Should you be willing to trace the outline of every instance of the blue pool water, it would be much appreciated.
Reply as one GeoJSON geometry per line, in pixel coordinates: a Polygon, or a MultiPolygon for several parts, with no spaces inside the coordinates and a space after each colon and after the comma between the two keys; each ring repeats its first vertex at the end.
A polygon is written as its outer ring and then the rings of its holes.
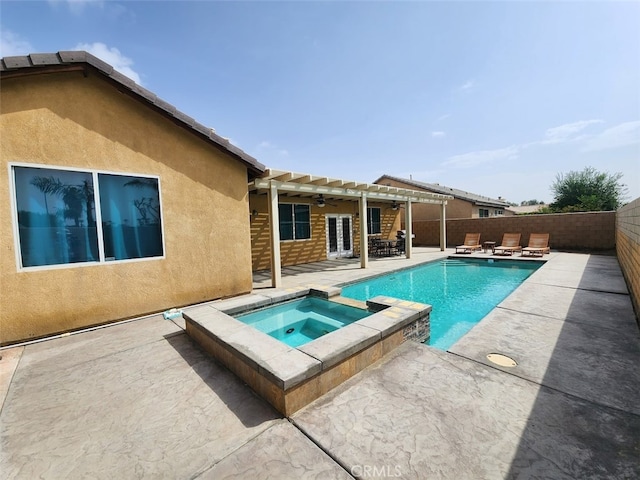
{"type": "Polygon", "coordinates": [[[448,349],[516,288],[541,265],[536,262],[529,262],[445,259],[440,261],[389,274],[370,280],[343,287],[342,296],[364,301],[378,295],[382,295],[420,302],[432,305],[431,320],[431,337],[427,344],[443,350],[448,349]]]}
{"type": "Polygon", "coordinates": [[[297,347],[328,333],[372,314],[366,310],[344,305],[313,297],[306,297],[303,299],[289,302],[236,316],[237,319],[293,347],[297,347]]]}

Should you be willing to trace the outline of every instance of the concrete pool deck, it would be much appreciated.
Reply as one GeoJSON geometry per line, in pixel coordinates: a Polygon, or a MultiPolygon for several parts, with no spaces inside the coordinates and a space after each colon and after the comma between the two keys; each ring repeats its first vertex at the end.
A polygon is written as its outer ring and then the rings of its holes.
{"type": "MultiPolygon", "coordinates": [[[[424,345],[407,343],[286,420],[228,371],[214,362],[185,335],[182,319],[171,321],[157,315],[69,336],[1,350],[0,399],[4,401],[0,415],[0,469],[4,478],[350,478],[354,477],[437,478],[640,478],[640,335],[616,257],[551,252],[546,264],[446,353],[424,345]],[[488,353],[504,353],[519,363],[513,368],[496,366],[486,359],[488,353]]],[[[371,261],[369,270],[362,271],[356,261],[335,261],[283,269],[285,288],[303,284],[333,285],[452,254],[431,249],[416,249],[413,259],[394,258],[371,261]]],[[[256,290],[263,293],[268,279],[256,276],[256,290]]],[[[474,259],[491,255],[473,254],[474,259]]]]}

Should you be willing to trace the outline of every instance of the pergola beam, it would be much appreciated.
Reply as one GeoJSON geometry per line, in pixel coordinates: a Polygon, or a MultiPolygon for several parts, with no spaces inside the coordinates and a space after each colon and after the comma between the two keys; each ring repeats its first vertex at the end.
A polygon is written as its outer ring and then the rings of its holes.
{"type": "Polygon", "coordinates": [[[312,181],[312,183],[286,182],[282,182],[275,180],[256,179],[252,184],[258,190],[268,190],[274,183],[279,191],[290,192],[294,192],[302,194],[317,194],[330,195],[336,198],[342,197],[355,199],[359,198],[364,190],[367,194],[367,199],[372,200],[391,201],[439,204],[446,203],[450,196],[438,194],[423,194],[419,192],[408,190],[404,193],[399,189],[395,192],[390,193],[386,191],[389,187],[382,189],[378,189],[371,185],[359,185],[355,188],[347,188],[318,183],[318,179],[312,181]]]}

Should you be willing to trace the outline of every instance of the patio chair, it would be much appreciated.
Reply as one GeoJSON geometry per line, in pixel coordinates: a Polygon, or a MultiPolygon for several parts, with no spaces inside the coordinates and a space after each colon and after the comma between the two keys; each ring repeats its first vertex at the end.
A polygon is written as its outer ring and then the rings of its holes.
{"type": "Polygon", "coordinates": [[[372,256],[383,256],[385,252],[386,248],[381,239],[373,237],[375,238],[370,238],[369,243],[369,254],[372,256]]]}
{"type": "Polygon", "coordinates": [[[476,250],[481,250],[482,247],[480,243],[480,233],[466,233],[465,238],[463,245],[456,246],[456,253],[471,253],[476,250]]]}
{"type": "Polygon", "coordinates": [[[504,233],[502,241],[500,246],[496,246],[494,250],[494,254],[508,255],[512,255],[515,251],[522,251],[522,246],[521,248],[520,243],[521,233],[504,233]]]}
{"type": "Polygon", "coordinates": [[[550,252],[550,247],[548,246],[549,238],[549,233],[540,234],[542,233],[531,233],[529,238],[529,242],[527,247],[523,248],[521,254],[523,256],[529,255],[530,256],[549,254],[550,252]]]}

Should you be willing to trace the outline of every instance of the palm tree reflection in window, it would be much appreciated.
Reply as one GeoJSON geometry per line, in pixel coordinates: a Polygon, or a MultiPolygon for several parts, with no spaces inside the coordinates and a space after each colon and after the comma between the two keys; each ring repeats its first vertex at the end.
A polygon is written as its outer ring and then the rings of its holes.
{"type": "Polygon", "coordinates": [[[36,168],[16,167],[16,190],[22,266],[34,266],[94,261],[98,259],[98,252],[95,213],[95,204],[92,177],[90,173],[36,168]],[[42,192],[44,205],[38,201],[36,191],[42,192]]]}
{"type": "Polygon", "coordinates": [[[63,184],[60,179],[52,176],[47,177],[35,176],[30,183],[39,189],[44,195],[46,213],[49,214],[47,195],[55,195],[61,197],[65,205],[64,212],[64,218],[73,220],[75,226],[84,226],[82,217],[83,209],[86,213],[87,226],[95,226],[95,220],[92,216],[94,209],[94,192],[92,183],[88,180],[83,180],[81,184],[75,185],[63,184]]]}
{"type": "Polygon", "coordinates": [[[137,178],[124,184],[126,186],[130,186],[138,188],[145,188],[149,187],[155,190],[156,194],[155,198],[153,197],[142,197],[133,201],[133,203],[139,213],[140,217],[138,221],[140,225],[154,225],[160,223],[160,211],[159,198],[157,194],[158,190],[158,183],[156,179],[137,178]]]}
{"type": "Polygon", "coordinates": [[[163,255],[160,203],[159,196],[159,182],[157,178],[139,177],[98,173],[100,210],[102,219],[105,260],[119,260],[160,256],[163,255]]]}
{"type": "Polygon", "coordinates": [[[162,233],[159,191],[159,179],[123,175],[16,166],[14,170],[17,213],[21,257],[23,267],[99,261],[101,257],[98,246],[99,227],[101,231],[103,257],[105,261],[163,256],[164,252],[162,233]],[[102,220],[99,226],[96,220],[99,216],[102,220]],[[94,191],[94,180],[98,182],[94,191]]]}

